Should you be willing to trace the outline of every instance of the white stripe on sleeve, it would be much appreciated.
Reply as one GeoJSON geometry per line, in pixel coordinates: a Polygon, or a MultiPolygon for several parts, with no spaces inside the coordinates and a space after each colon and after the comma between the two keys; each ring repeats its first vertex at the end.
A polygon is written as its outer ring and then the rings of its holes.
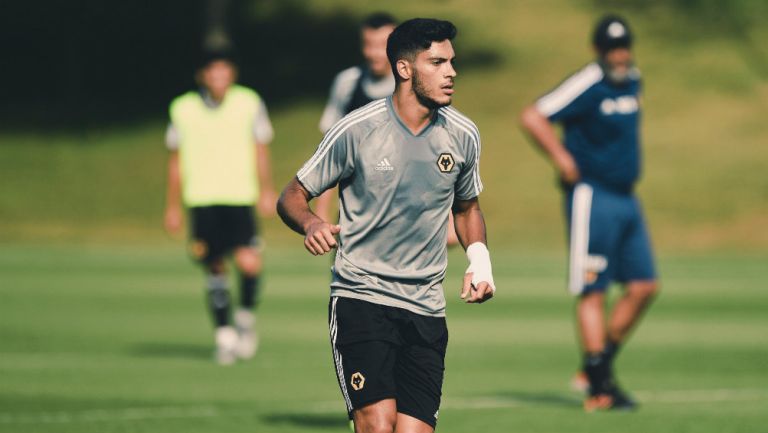
{"type": "Polygon", "coordinates": [[[169,123],[166,131],[165,138],[166,148],[170,151],[177,151],[179,148],[180,139],[180,135],[177,129],[173,123],[169,123]]]}
{"type": "Polygon", "coordinates": [[[596,63],[591,63],[567,79],[556,88],[540,98],[536,103],[537,110],[544,116],[549,117],[557,113],[566,107],[588,89],[603,78],[603,73],[601,67],[596,63]]]}
{"type": "Polygon", "coordinates": [[[483,188],[479,173],[481,146],[479,131],[475,124],[465,116],[460,113],[455,109],[451,107],[444,107],[439,110],[446,116],[444,117],[449,120],[466,133],[467,133],[475,147],[475,161],[473,175],[473,181],[475,189],[475,194],[479,195],[483,188]]]}
{"type": "Polygon", "coordinates": [[[347,129],[353,125],[387,110],[384,99],[373,102],[351,113],[345,117],[330,129],[321,142],[315,153],[298,172],[297,176],[300,180],[322,160],[336,141],[344,132],[347,129]]]}
{"type": "Polygon", "coordinates": [[[260,144],[268,144],[274,139],[274,131],[268,115],[267,107],[261,99],[258,105],[253,124],[253,136],[255,141],[260,144]]]}
{"type": "Polygon", "coordinates": [[[335,78],[331,88],[329,99],[324,110],[319,124],[319,128],[322,133],[326,133],[329,129],[345,115],[345,110],[351,99],[356,85],[362,74],[362,69],[356,66],[341,71],[335,78]]]}

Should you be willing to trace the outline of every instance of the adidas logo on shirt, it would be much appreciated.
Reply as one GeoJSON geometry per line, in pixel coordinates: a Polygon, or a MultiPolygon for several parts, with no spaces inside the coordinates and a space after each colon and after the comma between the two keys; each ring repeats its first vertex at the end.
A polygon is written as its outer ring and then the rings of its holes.
{"type": "Polygon", "coordinates": [[[384,158],[376,165],[375,170],[380,171],[392,171],[395,169],[394,168],[390,163],[387,158],[384,158]]]}

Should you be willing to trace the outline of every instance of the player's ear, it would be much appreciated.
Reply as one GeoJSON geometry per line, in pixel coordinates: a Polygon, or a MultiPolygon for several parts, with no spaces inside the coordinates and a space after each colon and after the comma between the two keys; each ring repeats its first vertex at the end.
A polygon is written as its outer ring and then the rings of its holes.
{"type": "Polygon", "coordinates": [[[408,60],[404,59],[399,59],[396,63],[396,70],[401,80],[406,81],[410,79],[412,75],[412,65],[408,60]]]}

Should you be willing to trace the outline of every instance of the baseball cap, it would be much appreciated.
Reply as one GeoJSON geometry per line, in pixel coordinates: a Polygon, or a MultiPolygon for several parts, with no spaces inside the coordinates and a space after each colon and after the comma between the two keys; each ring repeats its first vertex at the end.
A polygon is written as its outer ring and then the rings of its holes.
{"type": "Polygon", "coordinates": [[[593,34],[592,43],[600,52],[606,52],[615,48],[630,48],[632,44],[632,34],[626,21],[622,18],[616,15],[606,15],[596,25],[593,34]]]}

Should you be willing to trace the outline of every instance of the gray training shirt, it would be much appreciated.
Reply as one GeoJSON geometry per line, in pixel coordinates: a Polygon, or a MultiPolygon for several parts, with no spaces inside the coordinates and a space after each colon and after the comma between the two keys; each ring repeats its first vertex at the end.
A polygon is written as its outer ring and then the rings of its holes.
{"type": "Polygon", "coordinates": [[[442,286],[447,263],[446,238],[447,222],[453,199],[466,200],[476,197],[483,190],[479,174],[480,139],[477,128],[472,121],[451,107],[440,108],[431,123],[418,135],[412,134],[395,113],[390,98],[375,101],[347,115],[328,131],[314,155],[297,173],[297,178],[313,197],[338,184],[340,188],[340,244],[333,269],[331,296],[353,298],[384,305],[406,309],[421,315],[445,316],[445,299],[442,286]]]}

